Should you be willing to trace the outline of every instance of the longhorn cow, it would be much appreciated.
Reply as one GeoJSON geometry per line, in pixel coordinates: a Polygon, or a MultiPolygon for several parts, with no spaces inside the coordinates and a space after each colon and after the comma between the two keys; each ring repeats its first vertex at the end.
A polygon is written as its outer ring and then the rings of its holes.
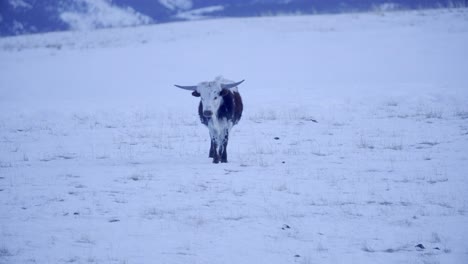
{"type": "Polygon", "coordinates": [[[198,111],[200,117],[201,123],[208,127],[211,141],[209,153],[209,157],[213,159],[213,163],[227,163],[227,147],[231,128],[238,123],[241,117],[243,109],[243,103],[237,87],[245,80],[238,82],[233,82],[218,76],[214,81],[208,82],[202,82],[195,86],[187,86],[175,85],[176,87],[192,91],[192,95],[201,99],[199,104],[198,111]]]}

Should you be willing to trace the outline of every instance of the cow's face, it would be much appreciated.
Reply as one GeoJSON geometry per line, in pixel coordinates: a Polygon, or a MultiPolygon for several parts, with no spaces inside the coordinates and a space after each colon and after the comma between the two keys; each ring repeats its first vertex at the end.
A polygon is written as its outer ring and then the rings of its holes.
{"type": "Polygon", "coordinates": [[[228,93],[228,89],[222,89],[220,82],[203,82],[198,85],[196,90],[192,94],[193,96],[200,97],[203,107],[203,115],[206,117],[211,117],[215,113],[216,113],[220,106],[222,102],[222,97],[228,93]]]}

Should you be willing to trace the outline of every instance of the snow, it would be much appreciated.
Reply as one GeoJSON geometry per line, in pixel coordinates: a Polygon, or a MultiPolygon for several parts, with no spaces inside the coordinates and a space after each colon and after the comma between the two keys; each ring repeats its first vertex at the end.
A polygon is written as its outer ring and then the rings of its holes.
{"type": "Polygon", "coordinates": [[[401,6],[395,3],[383,3],[381,4],[375,4],[372,9],[375,11],[373,12],[385,12],[394,11],[402,8],[401,7],[401,6]]]}
{"type": "Polygon", "coordinates": [[[358,14],[213,20],[94,31],[41,34],[0,39],[0,246],[0,263],[455,263],[465,263],[468,258],[468,202],[466,173],[468,169],[468,78],[467,74],[468,9],[358,14]],[[208,130],[200,124],[197,115],[198,100],[172,84],[193,84],[211,79],[220,74],[232,80],[247,80],[238,88],[244,100],[244,115],[238,125],[233,128],[228,148],[229,164],[212,164],[208,157],[209,143],[208,130]]]}
{"type": "Polygon", "coordinates": [[[25,9],[31,9],[32,7],[32,5],[22,0],[9,0],[8,2],[13,8],[18,9],[18,8],[25,9]]]}
{"type": "Polygon", "coordinates": [[[13,22],[13,30],[16,32],[23,32],[25,31],[25,27],[22,23],[15,20],[13,22]]]}
{"type": "Polygon", "coordinates": [[[171,10],[179,10],[177,9],[183,10],[187,10],[192,8],[193,4],[191,0],[159,0],[160,4],[171,10]]]}
{"type": "Polygon", "coordinates": [[[90,30],[100,28],[132,26],[141,25],[150,23],[152,19],[135,11],[130,8],[122,8],[112,5],[112,3],[107,0],[78,0],[77,3],[80,3],[85,6],[85,11],[63,11],[60,15],[61,20],[69,25],[71,30],[90,30]]]}
{"type": "Polygon", "coordinates": [[[197,20],[210,18],[208,15],[211,13],[224,10],[224,6],[220,5],[216,5],[214,6],[210,6],[191,10],[180,12],[177,13],[175,17],[182,19],[189,20],[197,20]]]}

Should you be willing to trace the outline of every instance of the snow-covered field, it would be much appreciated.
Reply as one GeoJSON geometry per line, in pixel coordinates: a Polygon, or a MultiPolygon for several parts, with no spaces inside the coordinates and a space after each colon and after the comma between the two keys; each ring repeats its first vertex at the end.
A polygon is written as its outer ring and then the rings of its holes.
{"type": "Polygon", "coordinates": [[[468,9],[430,11],[216,20],[85,32],[56,33],[0,39],[0,263],[374,263],[468,263],[468,9]],[[208,130],[200,124],[196,111],[198,102],[189,92],[175,88],[173,84],[190,85],[213,79],[220,74],[235,81],[247,79],[239,88],[245,104],[243,119],[233,130],[228,151],[229,164],[212,164],[208,156],[209,143],[208,130]]]}

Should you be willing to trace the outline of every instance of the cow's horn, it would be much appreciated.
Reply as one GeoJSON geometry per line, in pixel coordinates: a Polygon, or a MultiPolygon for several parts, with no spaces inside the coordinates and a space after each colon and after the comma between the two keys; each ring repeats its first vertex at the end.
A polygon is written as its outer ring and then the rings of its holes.
{"type": "Polygon", "coordinates": [[[198,86],[185,86],[175,85],[176,87],[187,90],[196,91],[197,87],[198,86]]]}
{"type": "Polygon", "coordinates": [[[221,88],[225,89],[229,89],[235,87],[239,85],[243,82],[245,81],[243,79],[242,81],[235,83],[225,84],[221,84],[221,88]]]}

